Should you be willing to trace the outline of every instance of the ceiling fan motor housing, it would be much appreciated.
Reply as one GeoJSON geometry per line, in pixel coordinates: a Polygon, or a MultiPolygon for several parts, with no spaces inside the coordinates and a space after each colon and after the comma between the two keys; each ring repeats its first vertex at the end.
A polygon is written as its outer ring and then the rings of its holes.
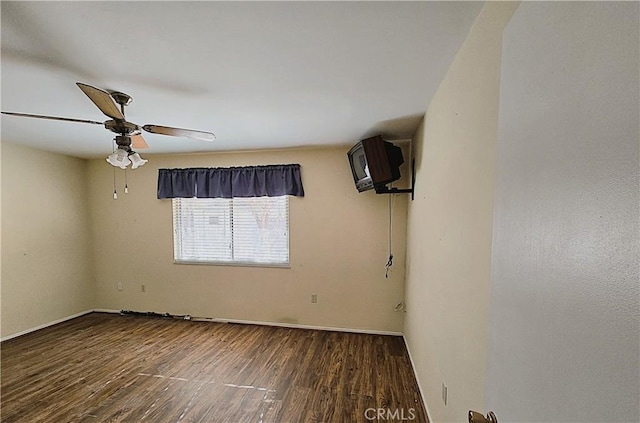
{"type": "Polygon", "coordinates": [[[122,120],[117,120],[109,120],[104,123],[105,128],[115,133],[123,135],[128,135],[136,131],[140,131],[140,127],[138,125],[122,120]]]}

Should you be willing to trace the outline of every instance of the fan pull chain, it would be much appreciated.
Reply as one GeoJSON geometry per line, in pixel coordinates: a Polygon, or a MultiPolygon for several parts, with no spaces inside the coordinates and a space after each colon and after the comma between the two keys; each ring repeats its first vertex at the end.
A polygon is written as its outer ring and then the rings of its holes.
{"type": "MultiPolygon", "coordinates": [[[[126,194],[128,194],[128,190],[127,175],[127,170],[125,167],[124,172],[124,177],[125,181],[124,192],[126,194]]],[[[114,170],[115,172],[115,169],[114,170]]]]}
{"type": "Polygon", "coordinates": [[[115,166],[113,169],[113,189],[114,187],[113,195],[113,199],[116,200],[117,200],[118,196],[117,198],[116,180],[116,175],[115,166]]]}
{"type": "MultiPolygon", "coordinates": [[[[113,171],[113,189],[114,187],[113,195],[113,199],[116,200],[118,199],[117,194],[116,175],[116,171],[114,166],[113,171]]],[[[114,142],[112,144],[112,152],[114,152],[116,151],[115,140],[114,138],[114,142]]]]}

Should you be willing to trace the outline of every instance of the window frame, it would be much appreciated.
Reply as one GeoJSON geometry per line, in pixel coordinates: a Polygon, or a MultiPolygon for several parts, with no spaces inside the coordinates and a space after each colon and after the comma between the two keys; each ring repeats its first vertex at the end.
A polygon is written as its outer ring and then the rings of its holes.
{"type": "MultiPolygon", "coordinates": [[[[184,265],[226,266],[237,267],[254,267],[291,269],[290,242],[290,200],[288,195],[273,197],[245,197],[248,198],[276,198],[285,197],[286,235],[287,262],[266,262],[233,260],[229,261],[225,260],[196,260],[180,259],[176,258],[177,249],[176,244],[179,233],[176,224],[176,217],[174,201],[189,200],[207,200],[204,198],[172,198],[172,220],[173,264],[184,265]]],[[[230,216],[231,229],[232,233],[231,239],[232,251],[234,251],[233,224],[233,202],[234,198],[221,198],[218,200],[226,200],[231,209],[230,216]]]]}

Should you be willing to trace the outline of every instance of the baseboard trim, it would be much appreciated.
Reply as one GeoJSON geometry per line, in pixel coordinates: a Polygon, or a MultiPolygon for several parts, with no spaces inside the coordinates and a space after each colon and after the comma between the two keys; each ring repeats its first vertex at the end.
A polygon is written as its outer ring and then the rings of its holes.
{"type": "Polygon", "coordinates": [[[95,310],[87,310],[82,312],[81,312],[43,324],[7,336],[0,338],[0,342],[2,342],[42,329],[76,318],[90,313],[95,310]]]}
{"type": "Polygon", "coordinates": [[[405,334],[402,334],[406,349],[408,353],[413,372],[417,382],[418,386],[423,402],[427,416],[429,422],[433,423],[434,421],[431,416],[432,416],[429,409],[425,394],[424,393],[414,361],[405,334]]]}
{"type": "MultiPolygon", "coordinates": [[[[329,331],[367,334],[380,335],[403,336],[402,332],[384,331],[364,329],[342,328],[322,326],[308,325],[289,323],[273,322],[223,318],[198,317],[192,316],[190,320],[197,321],[201,321],[221,323],[246,324],[265,326],[285,327],[286,328],[305,329],[329,331]]],[[[120,310],[101,309],[97,309],[93,312],[116,313],[120,313],[120,310]]]]}
{"type": "Polygon", "coordinates": [[[121,311],[120,310],[104,309],[94,309],[93,312],[102,313],[120,314],[121,311]]]}
{"type": "Polygon", "coordinates": [[[321,326],[298,324],[291,323],[271,322],[236,319],[218,318],[193,318],[193,320],[202,321],[209,321],[223,323],[246,324],[281,327],[299,329],[306,329],[328,331],[354,333],[381,335],[402,336],[404,335],[400,332],[372,330],[366,329],[344,328],[321,326]]]}
{"type": "MultiPolygon", "coordinates": [[[[219,323],[248,324],[264,326],[270,326],[290,328],[330,331],[352,333],[357,333],[379,335],[404,336],[402,332],[384,331],[364,329],[344,328],[287,323],[259,321],[236,319],[199,317],[191,317],[195,321],[207,321],[219,323]]],[[[1,342],[27,334],[69,320],[94,312],[103,313],[120,314],[120,310],[104,309],[92,309],[59,319],[13,334],[0,338],[1,342]]]]}

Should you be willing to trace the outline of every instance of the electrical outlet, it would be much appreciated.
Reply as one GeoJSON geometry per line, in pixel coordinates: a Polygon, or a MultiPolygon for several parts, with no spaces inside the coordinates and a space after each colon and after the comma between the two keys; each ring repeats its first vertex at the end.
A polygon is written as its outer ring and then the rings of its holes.
{"type": "Polygon", "coordinates": [[[317,294],[311,294],[311,303],[316,303],[318,302],[318,298],[317,294]]]}
{"type": "Polygon", "coordinates": [[[442,398],[445,405],[447,405],[448,397],[448,388],[443,381],[442,386],[442,398]]]}
{"type": "Polygon", "coordinates": [[[146,292],[146,286],[147,285],[143,284],[141,286],[141,292],[146,292]]]}
{"type": "Polygon", "coordinates": [[[118,291],[122,291],[123,290],[123,286],[122,282],[118,282],[117,285],[117,289],[118,291]]]}

